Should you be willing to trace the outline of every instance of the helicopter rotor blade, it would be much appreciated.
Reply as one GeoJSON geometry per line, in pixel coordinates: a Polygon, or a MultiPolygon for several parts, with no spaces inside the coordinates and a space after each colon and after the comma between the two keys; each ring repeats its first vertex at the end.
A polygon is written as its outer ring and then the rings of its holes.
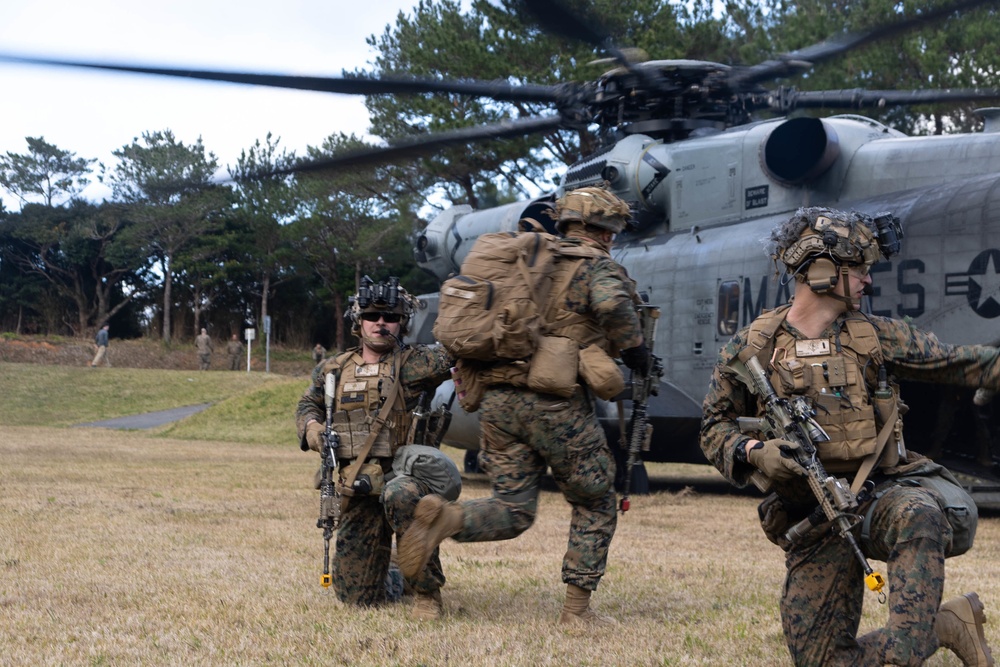
{"type": "Polygon", "coordinates": [[[305,162],[289,168],[250,175],[251,180],[265,177],[328,171],[352,167],[386,163],[405,157],[418,157],[449,146],[460,145],[482,141],[524,136],[556,130],[566,125],[566,120],[559,115],[526,118],[408,138],[401,139],[385,147],[376,147],[357,150],[329,158],[305,162]]]}
{"type": "Polygon", "coordinates": [[[560,105],[575,93],[575,87],[568,84],[557,86],[530,84],[512,85],[502,81],[495,82],[427,79],[404,77],[348,77],[344,78],[232,72],[192,69],[153,67],[102,62],[42,58],[0,53],[0,62],[34,65],[68,67],[254,85],[290,89],[358,95],[438,93],[453,93],[516,102],[544,102],[560,105]]]}
{"type": "Polygon", "coordinates": [[[750,67],[735,70],[729,78],[730,86],[735,90],[744,90],[760,82],[799,74],[818,64],[825,62],[874,41],[890,38],[935,22],[954,13],[969,10],[985,4],[998,4],[997,0],[963,0],[948,4],[896,22],[879,26],[871,30],[851,32],[796,51],[778,56],[775,60],[766,61],[750,67]]]}
{"type": "Polygon", "coordinates": [[[642,53],[637,49],[622,49],[617,46],[610,35],[576,12],[570,10],[558,0],[521,0],[521,4],[530,12],[547,32],[583,42],[599,48],[611,55],[613,59],[632,72],[636,61],[632,56],[642,53]]]}
{"type": "Polygon", "coordinates": [[[789,90],[773,98],[770,105],[772,109],[784,111],[807,108],[848,108],[852,109],[877,108],[892,106],[996,100],[1000,100],[1000,89],[971,89],[919,90],[876,90],[856,89],[833,91],[801,91],[789,90]]]}

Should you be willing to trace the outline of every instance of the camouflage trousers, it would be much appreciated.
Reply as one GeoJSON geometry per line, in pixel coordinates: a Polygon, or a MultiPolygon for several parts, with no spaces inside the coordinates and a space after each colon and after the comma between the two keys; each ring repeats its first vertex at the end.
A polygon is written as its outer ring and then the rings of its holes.
{"type": "MultiPolygon", "coordinates": [[[[400,537],[412,522],[414,509],[419,499],[431,492],[426,485],[410,476],[398,476],[387,483],[381,496],[362,496],[351,498],[341,516],[336,538],[332,582],[338,598],[344,603],[365,606],[370,606],[398,600],[402,592],[398,578],[402,576],[391,560],[393,534],[400,537]]],[[[436,550],[422,573],[416,578],[408,581],[413,590],[420,593],[432,593],[442,587],[445,581],[438,553],[436,550]]]]}
{"type": "Polygon", "coordinates": [[[787,573],[781,605],[783,631],[794,662],[798,667],[843,665],[855,667],[891,665],[919,665],[938,649],[938,641],[934,632],[934,621],[943,594],[945,549],[951,538],[951,528],[934,498],[924,489],[892,485],[872,508],[870,540],[861,546],[867,557],[886,561],[889,618],[886,626],[857,637],[864,595],[871,595],[864,584],[862,567],[842,538],[831,533],[816,543],[791,549],[786,558],[787,573]]]}
{"type": "Polygon", "coordinates": [[[594,591],[605,571],[608,551],[616,526],[616,500],[613,488],[614,462],[602,429],[587,398],[581,394],[565,399],[510,387],[494,387],[487,390],[481,404],[481,440],[480,463],[492,481],[493,497],[460,502],[465,514],[462,531],[452,537],[461,542],[491,541],[514,538],[531,526],[536,516],[540,479],[548,466],[563,495],[572,507],[569,541],[562,565],[562,581],[594,591]]]}
{"type": "Polygon", "coordinates": [[[199,370],[208,370],[210,366],[211,360],[211,354],[207,354],[199,353],[199,370]]]}

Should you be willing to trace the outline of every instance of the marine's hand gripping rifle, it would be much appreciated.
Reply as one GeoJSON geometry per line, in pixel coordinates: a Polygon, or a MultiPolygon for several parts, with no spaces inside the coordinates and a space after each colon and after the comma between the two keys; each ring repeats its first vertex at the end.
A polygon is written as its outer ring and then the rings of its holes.
{"type": "Polygon", "coordinates": [[[630,491],[633,468],[639,462],[641,453],[646,447],[648,438],[650,437],[647,410],[648,396],[658,395],[659,385],[663,372],[661,359],[652,353],[655,339],[656,325],[660,316],[660,308],[644,304],[636,306],[639,316],[644,340],[651,351],[649,372],[644,375],[632,370],[631,381],[632,414],[629,426],[628,455],[624,479],[624,486],[619,506],[621,513],[627,512],[630,507],[630,491]]]}
{"type": "Polygon", "coordinates": [[[337,464],[336,451],[340,443],[339,436],[332,426],[332,418],[337,379],[335,372],[329,372],[326,376],[325,392],[326,424],[321,451],[320,511],[317,527],[323,529],[324,551],[321,585],[328,588],[332,582],[330,571],[330,540],[339,522],[340,508],[340,498],[336,491],[334,480],[337,464]]]}
{"type": "Polygon", "coordinates": [[[810,488],[819,503],[819,511],[789,529],[783,537],[795,544],[813,527],[824,520],[833,522],[838,533],[847,543],[864,570],[866,586],[879,595],[879,602],[885,602],[884,579],[879,572],[874,571],[861,551],[851,531],[861,518],[852,513],[858,509],[858,500],[850,489],[838,479],[828,475],[819,457],[815,442],[829,441],[829,437],[814,419],[815,410],[804,395],[788,399],[778,396],[757,356],[751,356],[745,363],[750,388],[762,398],[766,414],[760,418],[739,418],[740,430],[764,432],[771,438],[783,439],[799,445],[794,452],[794,459],[804,470],[810,488]]]}

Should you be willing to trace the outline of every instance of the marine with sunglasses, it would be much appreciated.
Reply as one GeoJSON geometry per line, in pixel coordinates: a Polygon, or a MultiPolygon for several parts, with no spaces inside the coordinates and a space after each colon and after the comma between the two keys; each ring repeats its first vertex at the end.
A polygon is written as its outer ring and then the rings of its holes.
{"type": "MultiPolygon", "coordinates": [[[[407,443],[413,412],[423,391],[432,396],[437,386],[450,377],[453,361],[441,346],[406,345],[402,343],[417,303],[394,277],[376,284],[366,275],[349,309],[353,333],[362,344],[318,364],[313,373],[311,384],[297,405],[296,420],[301,449],[321,450],[326,418],[325,389],[327,375],[334,373],[337,379],[332,426],[341,439],[337,451],[341,508],[332,569],[332,584],[340,601],[363,607],[398,601],[402,594],[401,573],[391,562],[392,535],[401,535],[412,521],[416,503],[431,492],[425,482],[409,475],[392,476],[392,464],[397,451],[407,443]]],[[[441,588],[446,581],[436,552],[423,569],[406,580],[416,597],[412,615],[419,619],[436,619],[442,612],[441,588]]]]}

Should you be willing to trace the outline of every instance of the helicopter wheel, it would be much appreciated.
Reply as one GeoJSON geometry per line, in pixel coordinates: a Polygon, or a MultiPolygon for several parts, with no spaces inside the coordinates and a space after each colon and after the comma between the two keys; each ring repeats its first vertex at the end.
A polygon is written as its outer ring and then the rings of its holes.
{"type": "Polygon", "coordinates": [[[464,457],[464,472],[472,474],[484,472],[480,466],[478,458],[479,450],[466,450],[464,457]]]}

